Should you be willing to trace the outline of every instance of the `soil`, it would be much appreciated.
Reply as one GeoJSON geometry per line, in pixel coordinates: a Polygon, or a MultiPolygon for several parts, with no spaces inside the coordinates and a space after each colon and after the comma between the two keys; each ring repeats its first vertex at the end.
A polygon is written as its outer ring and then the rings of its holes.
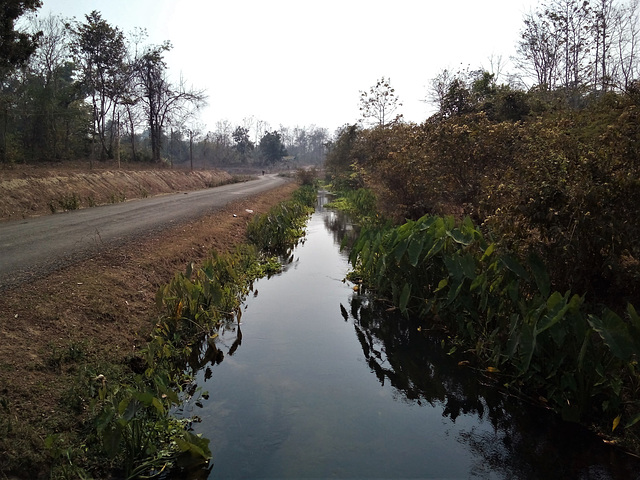
{"type": "MultiPolygon", "coordinates": [[[[245,241],[246,226],[252,216],[265,212],[272,206],[289,197],[298,184],[291,182],[284,186],[250,198],[237,201],[198,221],[180,225],[127,245],[112,248],[93,258],[55,272],[38,280],[4,291],[0,303],[0,478],[34,478],[48,462],[43,440],[50,434],[73,436],[83,412],[75,412],[64,403],[74,402],[69,391],[84,364],[104,364],[106,370],[109,365],[126,363],[144,342],[159,314],[154,303],[158,287],[168,282],[177,271],[183,271],[189,262],[201,263],[211,251],[224,252],[245,241]]],[[[23,198],[37,198],[43,183],[34,176],[21,187],[23,198]]],[[[163,172],[149,170],[129,173],[120,178],[157,179],[163,172]]],[[[175,182],[170,187],[176,190],[193,189],[197,183],[174,180],[180,176],[190,177],[184,173],[170,176],[175,182]]],[[[76,178],[77,172],[61,171],[59,167],[55,172],[57,178],[76,178]]],[[[113,180],[114,175],[105,171],[101,173],[92,172],[90,179],[95,183],[100,176],[113,180]]],[[[17,175],[28,180],[29,175],[23,171],[17,175]]],[[[5,171],[0,171],[0,180],[5,181],[5,171]]],[[[224,173],[218,172],[218,178],[229,177],[224,173]]],[[[210,174],[201,174],[201,178],[211,178],[210,174]]],[[[116,182],[116,189],[124,187],[116,182]]]]}

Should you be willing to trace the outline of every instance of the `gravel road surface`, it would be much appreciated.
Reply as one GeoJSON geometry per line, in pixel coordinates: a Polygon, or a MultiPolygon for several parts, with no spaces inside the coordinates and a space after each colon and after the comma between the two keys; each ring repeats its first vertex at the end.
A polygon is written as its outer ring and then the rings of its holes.
{"type": "Polygon", "coordinates": [[[57,269],[91,257],[104,249],[131,241],[143,235],[160,231],[164,228],[197,219],[235,200],[272,189],[287,181],[274,175],[264,175],[255,180],[203,190],[180,193],[73,211],[30,219],[0,223],[0,291],[57,269]]]}

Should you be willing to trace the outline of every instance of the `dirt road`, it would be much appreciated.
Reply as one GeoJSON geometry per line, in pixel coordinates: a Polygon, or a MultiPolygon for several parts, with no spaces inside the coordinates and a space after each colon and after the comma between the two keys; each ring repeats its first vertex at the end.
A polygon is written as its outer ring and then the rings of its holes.
{"type": "Polygon", "coordinates": [[[26,220],[0,223],[0,291],[66,266],[89,258],[108,246],[114,246],[135,240],[146,234],[181,224],[212,212],[236,200],[277,187],[287,181],[274,175],[266,175],[247,182],[185,193],[180,193],[69,212],[26,220]]]}

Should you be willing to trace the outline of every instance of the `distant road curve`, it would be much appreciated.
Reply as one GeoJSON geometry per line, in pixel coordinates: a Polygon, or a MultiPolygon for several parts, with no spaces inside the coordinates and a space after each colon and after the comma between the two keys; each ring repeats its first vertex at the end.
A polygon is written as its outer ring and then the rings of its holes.
{"type": "Polygon", "coordinates": [[[284,184],[287,180],[275,175],[264,175],[255,180],[197,191],[184,192],[73,211],[30,219],[0,223],[0,291],[57,269],[91,257],[107,247],[125,243],[145,233],[159,231],[164,228],[199,218],[220,208],[235,200],[266,191],[284,184]]]}

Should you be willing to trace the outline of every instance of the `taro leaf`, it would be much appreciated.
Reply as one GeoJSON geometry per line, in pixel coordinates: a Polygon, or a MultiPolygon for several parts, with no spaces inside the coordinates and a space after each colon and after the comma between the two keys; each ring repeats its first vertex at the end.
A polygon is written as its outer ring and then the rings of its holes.
{"type": "Polygon", "coordinates": [[[536,346],[536,337],[533,326],[527,324],[523,324],[521,329],[520,336],[519,349],[522,354],[523,362],[520,368],[520,374],[523,374],[528,371],[536,346]]]}
{"type": "Polygon", "coordinates": [[[506,255],[501,258],[502,263],[511,271],[519,277],[528,281],[530,280],[529,275],[519,262],[514,257],[509,255],[506,255]]]}
{"type": "Polygon", "coordinates": [[[583,367],[586,354],[590,341],[591,332],[594,330],[590,329],[588,329],[584,338],[579,354],[578,359],[578,370],[581,371],[583,367]]]}
{"type": "Polygon", "coordinates": [[[507,357],[510,361],[512,359],[520,343],[521,335],[521,317],[517,314],[513,313],[510,317],[509,337],[507,341],[506,350],[507,357]]]}
{"type": "Polygon", "coordinates": [[[462,289],[463,283],[464,283],[463,279],[454,279],[449,290],[447,301],[447,304],[451,304],[457,297],[462,289]]]}
{"type": "Polygon", "coordinates": [[[541,259],[537,255],[533,254],[529,256],[528,261],[529,266],[533,274],[534,279],[539,290],[543,297],[548,297],[550,293],[550,280],[547,269],[541,259]]]}
{"type": "Polygon", "coordinates": [[[433,244],[429,251],[428,250],[426,257],[424,258],[430,258],[434,256],[440,252],[444,246],[446,242],[442,238],[438,238],[433,244]]]}
{"type": "Polygon", "coordinates": [[[472,242],[473,238],[468,235],[466,235],[459,230],[457,229],[451,231],[447,231],[447,235],[452,238],[455,242],[462,245],[467,246],[472,242]]]}
{"type": "Polygon", "coordinates": [[[407,249],[409,243],[407,239],[404,239],[398,243],[394,249],[393,253],[397,262],[400,262],[404,254],[407,249]]]}
{"type": "Polygon", "coordinates": [[[629,428],[636,424],[639,420],[640,422],[640,414],[638,414],[633,418],[626,424],[624,428],[629,428]]]}
{"type": "Polygon", "coordinates": [[[463,279],[464,275],[460,259],[458,255],[450,257],[445,257],[443,259],[450,276],[454,279],[460,281],[463,279]]]}
{"type": "Polygon", "coordinates": [[[413,267],[416,267],[419,261],[422,251],[424,242],[424,238],[417,239],[413,238],[409,244],[407,251],[410,265],[413,267]]]}
{"type": "Polygon", "coordinates": [[[156,397],[152,397],[152,404],[156,409],[159,415],[164,416],[165,414],[165,410],[164,406],[160,400],[156,397]]]}
{"type": "Polygon", "coordinates": [[[486,273],[482,273],[474,278],[470,287],[470,291],[472,292],[478,288],[482,286],[482,291],[484,291],[487,282],[486,273]]]}
{"type": "Polygon", "coordinates": [[[549,313],[539,322],[541,326],[536,328],[536,335],[548,329],[560,321],[564,316],[569,308],[565,298],[558,292],[554,292],[547,301],[547,306],[549,313]],[[561,300],[565,300],[563,305],[561,300]]]}
{"type": "Polygon", "coordinates": [[[628,302],[627,308],[627,312],[630,319],[630,323],[633,328],[632,332],[637,342],[640,337],[640,317],[632,304],[628,302]]]}
{"type": "Polygon", "coordinates": [[[189,262],[186,269],[185,276],[188,279],[190,279],[192,275],[194,268],[194,262],[189,262]]]}
{"type": "Polygon", "coordinates": [[[593,315],[588,315],[588,321],[591,326],[601,337],[605,343],[610,349],[612,354],[618,358],[624,360],[629,359],[632,354],[637,351],[637,347],[634,343],[627,327],[623,320],[616,314],[609,310],[605,310],[601,319],[593,315]]]}
{"type": "Polygon", "coordinates": [[[185,430],[182,438],[176,438],[176,443],[179,449],[183,452],[188,452],[193,456],[205,459],[211,459],[211,452],[209,448],[209,439],[203,438],[185,430]]]}
{"type": "Polygon", "coordinates": [[[152,394],[148,392],[133,392],[132,395],[140,402],[146,406],[150,406],[152,404],[153,398],[154,398],[152,394]]]}
{"type": "Polygon", "coordinates": [[[464,276],[469,279],[475,279],[476,275],[475,274],[476,265],[474,257],[471,254],[467,253],[462,257],[461,256],[460,262],[464,276]]]}
{"type": "Polygon", "coordinates": [[[119,406],[120,414],[126,422],[130,422],[135,416],[139,409],[139,403],[131,398],[132,397],[127,397],[121,401],[119,406]]]}
{"type": "Polygon", "coordinates": [[[102,442],[105,452],[109,458],[114,458],[118,453],[121,440],[122,436],[122,427],[119,423],[115,423],[112,428],[108,428],[103,431],[101,437],[102,442]]]}

